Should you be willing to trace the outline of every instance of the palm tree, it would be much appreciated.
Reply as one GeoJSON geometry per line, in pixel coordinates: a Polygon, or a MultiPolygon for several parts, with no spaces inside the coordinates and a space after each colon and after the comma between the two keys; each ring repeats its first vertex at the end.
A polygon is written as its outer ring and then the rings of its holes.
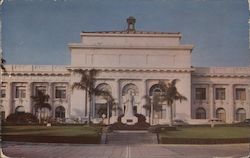
{"type": "Polygon", "coordinates": [[[145,105],[144,103],[143,108],[147,109],[145,110],[149,112],[149,121],[151,125],[151,114],[152,116],[151,112],[153,111],[152,100],[150,96],[148,95],[144,95],[143,97],[145,100],[145,105]]]}
{"type": "Polygon", "coordinates": [[[35,116],[37,116],[38,109],[39,111],[40,109],[39,122],[41,121],[41,111],[42,109],[46,109],[46,108],[50,110],[51,110],[51,106],[48,102],[48,101],[50,97],[48,94],[44,94],[42,91],[38,90],[35,96],[31,96],[32,101],[34,102],[35,116]]]}
{"type": "Polygon", "coordinates": [[[176,79],[175,79],[173,80],[169,83],[167,84],[163,81],[159,81],[160,88],[162,91],[162,92],[159,96],[159,100],[161,100],[161,102],[167,102],[167,104],[170,108],[170,126],[172,126],[173,122],[173,105],[177,99],[178,100],[181,102],[183,100],[187,100],[187,98],[178,92],[177,88],[176,87],[176,83],[180,80],[176,79]]]}
{"type": "Polygon", "coordinates": [[[6,69],[4,65],[6,62],[6,60],[2,58],[1,59],[0,63],[1,61],[0,65],[1,64],[0,68],[1,66],[1,71],[4,72],[6,72],[6,69]]]}
{"type": "MultiPolygon", "coordinates": [[[[0,91],[1,89],[3,79],[1,78],[3,78],[3,74],[7,72],[5,66],[6,61],[7,60],[3,59],[3,53],[1,47],[0,50],[0,91]]],[[[2,113],[0,113],[0,121],[3,119],[5,118],[2,118],[2,113]]],[[[0,123],[1,125],[1,121],[0,123]]]]}
{"type": "Polygon", "coordinates": [[[76,89],[85,91],[85,116],[87,116],[88,101],[87,101],[89,98],[89,108],[88,119],[88,123],[89,125],[91,120],[92,106],[92,98],[95,93],[95,83],[96,77],[99,71],[98,71],[95,69],[89,69],[91,70],[85,69],[87,70],[80,69],[76,69],[74,70],[69,70],[72,72],[76,74],[82,75],[81,76],[81,78],[79,82],[77,82],[73,83],[72,88],[72,90],[76,89]]]}

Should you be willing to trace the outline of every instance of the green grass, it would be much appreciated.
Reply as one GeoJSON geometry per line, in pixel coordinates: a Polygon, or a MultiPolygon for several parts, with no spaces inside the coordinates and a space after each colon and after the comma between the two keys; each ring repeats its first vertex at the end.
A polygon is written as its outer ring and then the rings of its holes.
{"type": "Polygon", "coordinates": [[[87,136],[85,135],[93,136],[97,136],[100,134],[101,130],[101,128],[84,125],[85,126],[54,126],[50,127],[42,126],[3,126],[2,129],[2,134],[5,135],[28,135],[47,136],[87,136]]]}
{"type": "Polygon", "coordinates": [[[164,131],[160,133],[160,137],[173,138],[250,138],[250,127],[216,127],[212,128],[208,127],[188,127],[186,128],[178,128],[178,130],[176,131],[164,131]]]}

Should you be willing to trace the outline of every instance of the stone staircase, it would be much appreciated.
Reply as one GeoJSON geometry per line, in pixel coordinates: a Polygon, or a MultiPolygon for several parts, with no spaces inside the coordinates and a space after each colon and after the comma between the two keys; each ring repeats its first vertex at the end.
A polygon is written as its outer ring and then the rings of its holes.
{"type": "Polygon", "coordinates": [[[145,130],[146,131],[117,131],[119,130],[108,133],[107,134],[106,143],[114,145],[114,144],[121,145],[141,144],[158,144],[157,137],[158,136],[154,133],[149,133],[149,132],[145,130]]]}

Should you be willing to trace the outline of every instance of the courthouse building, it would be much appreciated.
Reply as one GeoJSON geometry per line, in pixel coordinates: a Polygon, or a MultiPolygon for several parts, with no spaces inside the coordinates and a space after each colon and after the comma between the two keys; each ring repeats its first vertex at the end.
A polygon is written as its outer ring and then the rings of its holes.
{"type": "MultiPolygon", "coordinates": [[[[142,106],[146,103],[143,96],[147,95],[150,96],[161,91],[158,85],[159,80],[163,80],[167,83],[174,79],[179,79],[177,86],[179,92],[183,95],[187,97],[187,101],[176,102],[173,111],[175,119],[181,119],[191,123],[204,123],[213,118],[218,118],[228,123],[238,122],[250,117],[250,67],[193,67],[191,64],[191,57],[194,46],[181,44],[182,35],[178,32],[174,33],[139,31],[135,29],[135,19],[131,16],[127,20],[127,30],[118,31],[80,32],[81,40],[79,43],[71,43],[68,45],[71,53],[71,65],[6,65],[7,73],[3,73],[0,97],[0,102],[2,114],[6,117],[10,114],[19,111],[34,112],[33,103],[30,96],[34,96],[39,89],[49,95],[52,109],[49,113],[51,117],[65,119],[66,121],[73,120],[83,121],[87,119],[89,107],[85,108],[85,92],[78,90],[71,91],[71,85],[75,82],[79,82],[79,76],[71,73],[67,70],[80,69],[95,69],[100,70],[96,80],[95,86],[102,89],[106,89],[110,91],[115,99],[119,108],[112,111],[112,115],[113,121],[124,112],[126,97],[131,91],[135,93],[134,108],[134,112],[148,116],[148,111],[142,106]]],[[[156,113],[154,116],[158,123],[169,123],[170,111],[168,105],[163,105],[161,111],[156,113]]],[[[93,102],[92,120],[97,122],[100,121],[102,116],[98,113],[98,108],[105,103],[102,98],[93,96],[94,104],[93,102]]]]}

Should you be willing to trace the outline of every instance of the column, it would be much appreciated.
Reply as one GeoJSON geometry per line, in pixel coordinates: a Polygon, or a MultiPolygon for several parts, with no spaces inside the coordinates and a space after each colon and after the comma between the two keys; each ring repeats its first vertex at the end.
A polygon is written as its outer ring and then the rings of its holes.
{"type": "Polygon", "coordinates": [[[31,113],[33,113],[33,108],[31,96],[33,96],[32,89],[32,82],[28,82],[27,85],[27,105],[29,108],[31,113]]]}
{"type": "Polygon", "coordinates": [[[14,108],[12,102],[13,102],[13,98],[12,93],[13,95],[12,90],[12,82],[8,82],[7,85],[6,92],[7,96],[6,96],[8,100],[8,104],[5,111],[6,111],[5,115],[8,116],[9,114],[14,112],[14,108]]]}
{"type": "Polygon", "coordinates": [[[71,96],[72,92],[71,87],[69,83],[66,87],[66,103],[67,101],[66,115],[65,117],[67,118],[71,118],[71,100],[72,94],[71,96]]]}
{"type": "Polygon", "coordinates": [[[249,84],[246,91],[246,102],[247,104],[245,105],[249,105],[247,107],[249,108],[246,108],[246,117],[249,118],[250,116],[250,84],[249,84]]]}
{"type": "Polygon", "coordinates": [[[141,101],[142,99],[141,104],[141,106],[142,110],[141,110],[143,115],[146,116],[146,109],[142,106],[145,104],[145,100],[144,96],[148,95],[147,94],[147,80],[146,79],[142,80],[142,83],[143,81],[142,86],[141,101]]]}
{"type": "Polygon", "coordinates": [[[209,110],[210,108],[209,115],[210,113],[209,118],[211,119],[215,117],[214,111],[215,113],[214,104],[214,89],[213,84],[209,84],[209,110]]]}
{"type": "Polygon", "coordinates": [[[227,104],[228,102],[227,106],[229,106],[225,109],[227,109],[226,114],[226,120],[227,118],[226,122],[231,123],[234,121],[235,112],[234,103],[234,88],[233,84],[229,84],[228,87],[228,94],[226,95],[227,99],[227,104]]]}
{"type": "Polygon", "coordinates": [[[120,80],[119,79],[115,79],[115,88],[114,97],[117,101],[117,107],[115,111],[115,116],[119,116],[119,109],[117,108],[121,107],[120,104],[120,80]]]}
{"type": "Polygon", "coordinates": [[[53,83],[52,82],[48,82],[48,94],[50,97],[49,101],[48,102],[51,106],[51,111],[49,116],[53,116],[54,118],[54,109],[55,111],[54,107],[55,108],[53,104],[53,97],[54,99],[53,94],[53,83]]]}

